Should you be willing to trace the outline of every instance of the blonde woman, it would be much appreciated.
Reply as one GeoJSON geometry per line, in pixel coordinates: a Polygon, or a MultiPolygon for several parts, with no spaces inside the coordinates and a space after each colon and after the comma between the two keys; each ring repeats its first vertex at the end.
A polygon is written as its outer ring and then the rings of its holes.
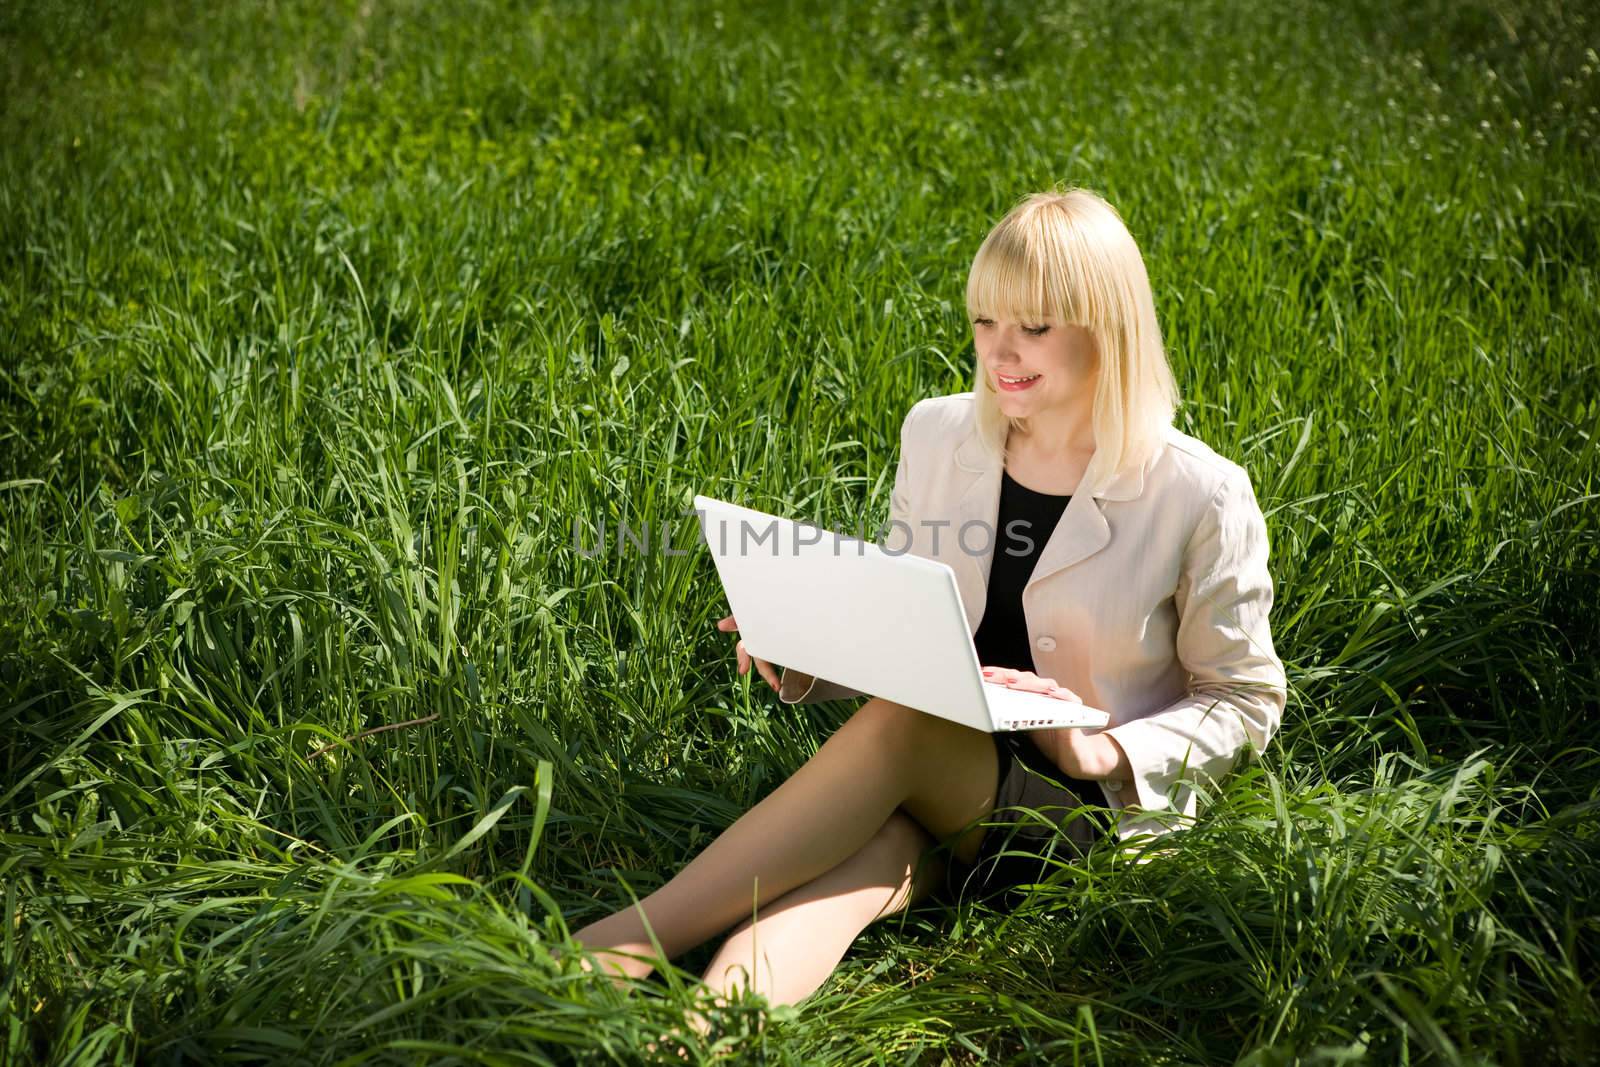
{"type": "MultiPolygon", "coordinates": [[[[646,921],[669,959],[736,925],[703,976],[713,991],[749,984],[775,1004],[800,1002],[824,982],[864,927],[934,892],[991,891],[1040,874],[1040,862],[996,863],[1011,834],[1023,834],[1029,852],[1088,849],[1098,838],[1167,833],[1197,815],[1193,783],[1216,782],[1246,751],[1263,749],[1277,729],[1286,699],[1285,675],[1267,624],[1274,593],[1266,524],[1245,469],[1171,426],[1178,399],[1141,254],[1117,211],[1091,191],[1073,189],[1029,195],[1000,220],[977,251],[965,290],[977,357],[972,391],[918,401],[904,419],[886,543],[954,568],[979,657],[990,678],[1105,710],[1110,726],[993,735],[875,697],[868,698],[814,756],[654,893],[572,935],[617,976],[644,977],[655,968],[646,921]],[[1053,815],[1044,827],[1009,808],[1016,804],[1053,815]]],[[[750,657],[736,645],[739,673],[755,668],[787,704],[866,696],[750,657]]]]}

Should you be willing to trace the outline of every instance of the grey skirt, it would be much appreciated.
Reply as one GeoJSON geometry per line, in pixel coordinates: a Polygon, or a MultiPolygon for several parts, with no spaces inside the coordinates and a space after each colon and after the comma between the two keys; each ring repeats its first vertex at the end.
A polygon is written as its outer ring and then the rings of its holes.
{"type": "Polygon", "coordinates": [[[982,821],[986,828],[977,857],[969,865],[949,855],[945,882],[935,894],[951,902],[963,898],[991,899],[1010,895],[1014,887],[1043,880],[1066,858],[1083,856],[1096,843],[1112,836],[1106,811],[1082,810],[1086,804],[1101,809],[1110,805],[1098,781],[1069,776],[1045,756],[1023,731],[993,732],[999,768],[999,784],[994,811],[982,821]]]}

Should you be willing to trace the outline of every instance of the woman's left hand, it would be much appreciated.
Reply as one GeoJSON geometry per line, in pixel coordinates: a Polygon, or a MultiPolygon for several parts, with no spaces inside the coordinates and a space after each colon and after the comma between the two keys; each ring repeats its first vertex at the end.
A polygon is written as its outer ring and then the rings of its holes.
{"type": "MultiPolygon", "coordinates": [[[[1122,761],[1122,751],[1109,736],[1086,732],[1086,728],[1069,727],[1065,728],[1027,731],[1035,746],[1066,773],[1079,778],[1103,780],[1113,775],[1122,761]]],[[[1025,691],[1037,693],[1082,704],[1081,697],[1047,677],[1041,677],[1032,672],[1000,667],[982,667],[983,679],[1025,691]]]]}
{"type": "Polygon", "coordinates": [[[1029,692],[1034,692],[1071,702],[1082,703],[1081,697],[1069,689],[1057,684],[1054,679],[1039,676],[1033,672],[1001,667],[982,667],[982,675],[984,680],[1006,685],[1007,687],[1029,692]]]}

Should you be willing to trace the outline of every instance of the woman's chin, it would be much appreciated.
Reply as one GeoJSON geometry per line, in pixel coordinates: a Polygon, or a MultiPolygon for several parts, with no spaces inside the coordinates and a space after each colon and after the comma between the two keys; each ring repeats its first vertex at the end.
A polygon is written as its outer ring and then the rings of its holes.
{"type": "Polygon", "coordinates": [[[1037,410],[1037,405],[1027,393],[1015,393],[997,392],[997,398],[999,410],[1006,415],[1014,417],[1024,416],[1037,410]]]}

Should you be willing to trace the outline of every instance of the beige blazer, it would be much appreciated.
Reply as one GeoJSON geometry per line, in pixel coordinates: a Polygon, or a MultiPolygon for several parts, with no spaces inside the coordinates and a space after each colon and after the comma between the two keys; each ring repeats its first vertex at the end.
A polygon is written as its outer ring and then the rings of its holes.
{"type": "MultiPolygon", "coordinates": [[[[1111,716],[1107,732],[1122,745],[1132,769],[1132,780],[1103,782],[1122,839],[1178,829],[1197,817],[1194,785],[1218,782],[1246,749],[1263,750],[1279,726],[1287,695],[1284,666],[1275,653],[1268,618],[1274,596],[1266,525],[1247,471],[1198,440],[1169,426],[1161,446],[1142,467],[1126,469],[1094,495],[1075,493],[1042,549],[1022,598],[1035,667],[1111,716]]],[[[976,433],[974,395],[966,392],[920,400],[905,418],[884,548],[946,562],[954,571],[972,634],[982,619],[994,546],[1014,544],[996,529],[1003,464],[986,453],[976,433]],[[966,552],[958,541],[964,523],[982,523],[967,530],[966,552]]],[[[784,703],[808,703],[867,695],[832,682],[785,669],[779,694],[784,703]]]]}

